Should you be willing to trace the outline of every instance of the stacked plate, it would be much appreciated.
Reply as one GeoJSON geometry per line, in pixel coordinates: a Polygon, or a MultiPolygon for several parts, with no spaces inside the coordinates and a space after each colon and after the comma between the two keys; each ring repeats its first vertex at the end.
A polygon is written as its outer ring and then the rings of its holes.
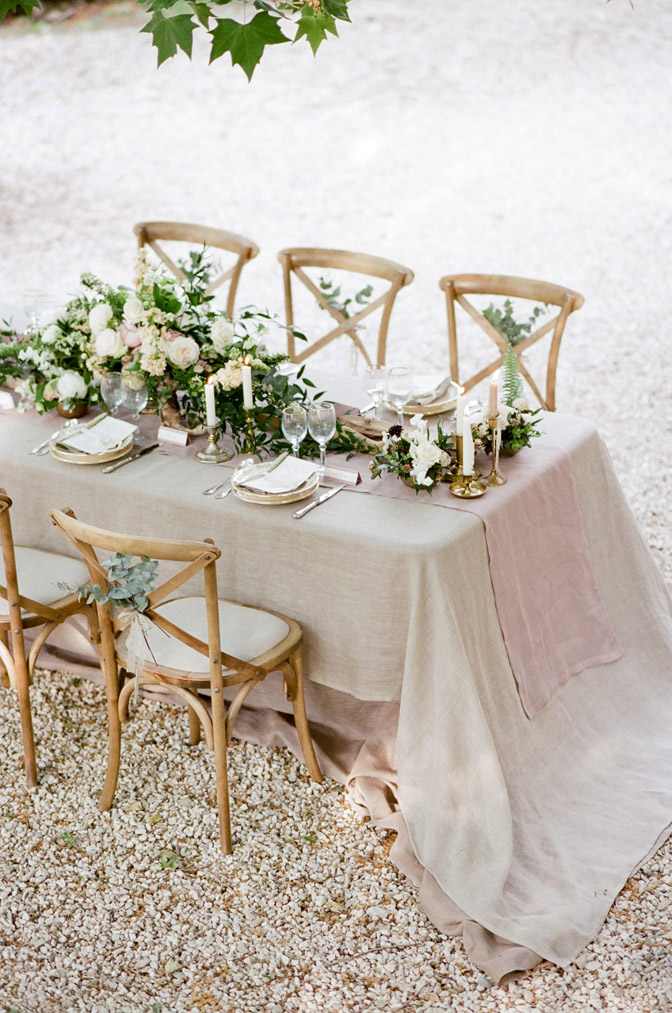
{"type": "Polygon", "coordinates": [[[106,416],[102,416],[92,422],[58,434],[50,440],[49,449],[52,456],[67,463],[82,465],[99,465],[113,461],[125,455],[133,445],[136,427],[124,421],[106,416]]]}
{"type": "Polygon", "coordinates": [[[319,487],[319,477],[313,463],[284,455],[272,461],[259,464],[244,464],[235,471],[231,480],[231,489],[238,498],[245,502],[266,505],[279,505],[297,502],[310,496],[319,487]]]}

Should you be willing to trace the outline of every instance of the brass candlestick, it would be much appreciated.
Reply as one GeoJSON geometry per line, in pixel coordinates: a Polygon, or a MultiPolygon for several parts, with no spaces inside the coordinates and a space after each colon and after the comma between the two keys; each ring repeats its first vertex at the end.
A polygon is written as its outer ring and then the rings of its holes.
{"type": "Polygon", "coordinates": [[[487,490],[487,486],[482,482],[475,479],[473,475],[462,475],[449,486],[449,491],[455,496],[461,498],[476,498],[484,495],[487,490]]]}
{"type": "Polygon", "coordinates": [[[253,415],[251,409],[244,409],[245,419],[246,438],[245,443],[245,448],[244,452],[247,454],[255,454],[253,436],[254,429],[253,422],[253,415]]]}
{"type": "Polygon", "coordinates": [[[490,473],[485,480],[488,486],[501,486],[507,483],[506,479],[499,470],[499,459],[501,435],[500,422],[499,416],[487,419],[492,435],[492,468],[490,473]]]}
{"type": "Polygon", "coordinates": [[[207,427],[208,431],[207,444],[205,448],[195,454],[195,458],[201,463],[208,464],[219,464],[229,460],[234,456],[231,451],[220,446],[218,426],[207,427]]]}
{"type": "Polygon", "coordinates": [[[451,491],[452,489],[452,485],[458,485],[463,483],[463,478],[464,478],[462,470],[463,460],[463,436],[455,434],[457,458],[457,469],[451,483],[451,491]]]}

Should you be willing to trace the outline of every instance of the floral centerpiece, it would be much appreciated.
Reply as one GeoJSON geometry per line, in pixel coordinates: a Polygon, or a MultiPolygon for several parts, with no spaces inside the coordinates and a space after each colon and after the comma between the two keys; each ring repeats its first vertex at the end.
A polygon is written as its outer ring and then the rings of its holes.
{"type": "MultiPolygon", "coordinates": [[[[539,437],[541,433],[536,427],[541,408],[532,409],[524,394],[517,357],[511,343],[503,361],[503,399],[499,406],[499,411],[502,424],[501,435],[501,450],[506,455],[512,455],[522,448],[530,446],[533,438],[539,437]]],[[[489,455],[492,451],[492,432],[486,419],[482,419],[475,429],[475,436],[489,455]]]]}
{"type": "MultiPolygon", "coordinates": [[[[237,447],[257,453],[262,449],[277,449],[282,441],[278,434],[281,411],[292,400],[306,401],[310,381],[304,378],[302,386],[289,380],[279,368],[289,356],[268,351],[264,343],[271,326],[281,327],[270,313],[246,307],[233,322],[212,304],[213,297],[206,293],[210,270],[204,253],[192,254],[190,264],[181,264],[187,277],[183,283],[150,266],[142,249],[136,263],[133,287],[113,288],[90,274],[82,275],[82,291],[62,309],[46,315],[4,347],[6,354],[0,361],[0,381],[7,380],[20,395],[20,408],[34,406],[41,414],[59,405],[68,411],[101,403],[100,382],[107,371],[118,372],[147,383],[150,404],[158,414],[170,409],[174,421],[178,408],[186,425],[195,426],[204,421],[204,385],[209,374],[215,376],[217,413],[224,427],[228,425],[237,447]],[[242,376],[244,363],[250,365],[255,407],[251,414],[243,411],[242,376]]],[[[305,337],[294,328],[296,337],[305,337]]]]}
{"type": "Polygon", "coordinates": [[[398,424],[393,425],[383,436],[382,450],[373,456],[370,467],[373,479],[385,473],[395,474],[418,493],[423,490],[431,493],[436,483],[455,473],[455,437],[445,432],[439,422],[435,435],[430,434],[427,422],[422,416],[415,415],[408,429],[398,424]]]}

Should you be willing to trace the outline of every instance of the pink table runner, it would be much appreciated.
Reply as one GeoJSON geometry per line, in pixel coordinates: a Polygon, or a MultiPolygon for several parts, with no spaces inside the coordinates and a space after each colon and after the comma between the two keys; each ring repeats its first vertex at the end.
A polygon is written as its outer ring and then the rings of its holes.
{"type": "MultiPolygon", "coordinates": [[[[431,494],[417,493],[389,474],[373,480],[362,464],[362,483],[356,489],[372,494],[412,500],[475,513],[484,521],[492,582],[503,637],[524,711],[531,719],[573,675],[591,667],[615,661],[623,654],[607,615],[593,569],[583,526],[570,454],[544,435],[530,447],[501,463],[508,485],[491,489],[481,498],[467,501],[452,496],[446,485],[437,486],[431,494]]],[[[581,440],[594,431],[592,424],[582,419],[572,419],[574,438],[581,440]]],[[[553,429],[553,417],[545,416],[545,427],[553,429]]],[[[489,470],[490,460],[480,462],[484,470],[489,470]]]]}

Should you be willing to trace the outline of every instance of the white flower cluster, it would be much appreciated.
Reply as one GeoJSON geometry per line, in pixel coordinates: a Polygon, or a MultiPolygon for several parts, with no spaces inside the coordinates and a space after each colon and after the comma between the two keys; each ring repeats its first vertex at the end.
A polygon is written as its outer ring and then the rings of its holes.
{"type": "Polygon", "coordinates": [[[238,387],[242,384],[242,360],[238,359],[228,362],[214,374],[215,381],[220,388],[226,391],[234,389],[238,387]]]}

